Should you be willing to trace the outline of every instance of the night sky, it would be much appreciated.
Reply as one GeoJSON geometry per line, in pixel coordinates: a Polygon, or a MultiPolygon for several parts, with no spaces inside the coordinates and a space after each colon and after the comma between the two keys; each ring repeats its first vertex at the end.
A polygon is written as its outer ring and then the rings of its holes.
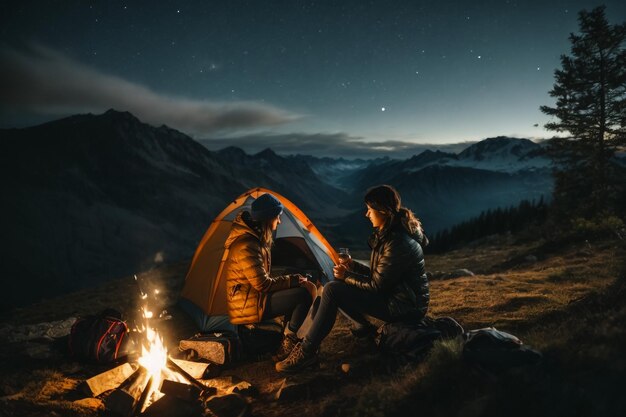
{"type": "Polygon", "coordinates": [[[111,108],[129,111],[150,124],[171,126],[198,138],[233,138],[254,135],[280,151],[282,138],[295,136],[311,141],[337,140],[369,142],[392,146],[399,141],[438,144],[478,140],[496,135],[536,138],[552,136],[542,126],[548,119],[538,111],[541,104],[554,104],[548,93],[554,83],[553,72],[559,65],[559,55],[570,52],[569,33],[578,31],[577,12],[605,3],[607,17],[612,24],[626,21],[626,1],[567,1],[241,1],[133,1],[5,1],[0,8],[0,127],[22,127],[76,113],[99,113],[111,108]]]}

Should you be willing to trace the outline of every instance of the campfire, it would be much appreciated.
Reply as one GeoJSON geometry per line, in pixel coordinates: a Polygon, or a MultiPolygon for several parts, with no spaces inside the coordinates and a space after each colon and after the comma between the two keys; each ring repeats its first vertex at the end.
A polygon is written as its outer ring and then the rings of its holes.
{"type": "MultiPolygon", "coordinates": [[[[105,408],[114,414],[124,416],[139,416],[152,404],[156,402],[164,396],[168,395],[187,401],[192,401],[215,394],[215,388],[205,386],[196,379],[202,377],[209,364],[198,363],[172,359],[169,355],[162,336],[152,324],[155,315],[145,306],[141,309],[142,317],[142,327],[134,330],[141,338],[141,356],[131,355],[126,363],[87,380],[86,385],[90,393],[94,396],[113,388],[113,392],[105,399],[105,408]]],[[[141,290],[141,298],[146,301],[147,295],[141,290]]]]}

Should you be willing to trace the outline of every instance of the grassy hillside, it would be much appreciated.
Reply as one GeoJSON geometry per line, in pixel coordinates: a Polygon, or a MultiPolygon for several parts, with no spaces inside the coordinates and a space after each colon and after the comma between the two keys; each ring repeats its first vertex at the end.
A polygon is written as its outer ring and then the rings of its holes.
{"type": "MultiPolygon", "coordinates": [[[[620,399],[626,367],[623,357],[626,335],[623,323],[626,318],[624,252],[623,243],[618,241],[572,242],[557,244],[541,242],[517,244],[510,237],[493,239],[480,245],[437,256],[426,256],[428,270],[445,272],[465,268],[475,272],[476,276],[431,281],[431,314],[435,316],[453,316],[467,329],[491,326],[513,333],[545,355],[541,366],[498,375],[481,372],[463,361],[459,341],[439,342],[424,362],[406,364],[379,355],[371,347],[359,345],[350,335],[348,323],[340,316],[332,333],[322,346],[322,361],[320,370],[288,380],[303,386],[296,401],[273,400],[273,395],[284,378],[274,372],[272,361],[244,362],[223,373],[246,379],[258,388],[259,394],[249,399],[255,416],[307,415],[374,416],[416,414],[434,416],[531,415],[624,415],[626,405],[620,399]],[[343,363],[351,365],[348,372],[340,370],[343,363]]],[[[103,414],[102,398],[87,399],[75,389],[81,381],[105,369],[73,361],[60,354],[42,355],[37,341],[12,343],[2,340],[0,351],[0,415],[49,415],[92,416],[103,414]]],[[[72,294],[8,313],[1,317],[0,328],[56,320],[98,311],[105,307],[116,307],[132,318],[138,307],[138,293],[135,282],[129,277],[111,283],[104,287],[72,294]]],[[[177,352],[178,339],[194,334],[193,327],[173,305],[188,265],[179,263],[142,274],[146,287],[161,289],[160,307],[167,308],[174,318],[159,325],[171,352],[177,352]]]]}

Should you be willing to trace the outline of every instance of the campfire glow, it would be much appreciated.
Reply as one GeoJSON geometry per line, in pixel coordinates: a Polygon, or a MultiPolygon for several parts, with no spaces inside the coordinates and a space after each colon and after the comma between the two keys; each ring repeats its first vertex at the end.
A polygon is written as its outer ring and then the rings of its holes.
{"type": "Polygon", "coordinates": [[[167,361],[167,350],[163,344],[163,339],[156,331],[150,327],[147,327],[146,331],[148,346],[144,345],[142,347],[142,354],[138,361],[140,365],[144,367],[148,372],[148,378],[152,377],[153,381],[148,396],[148,401],[157,401],[162,395],[159,390],[160,385],[162,381],[162,373],[167,371],[166,365],[167,361]]]}
{"type": "Polygon", "coordinates": [[[176,373],[171,371],[167,366],[168,354],[161,335],[150,325],[149,320],[153,317],[153,313],[146,308],[143,308],[143,315],[145,322],[143,332],[146,336],[145,342],[142,346],[142,352],[141,356],[138,360],[139,364],[148,371],[146,382],[152,377],[152,382],[144,409],[153,402],[159,400],[163,395],[159,389],[164,378],[180,382],[188,383],[187,381],[176,373]]]}

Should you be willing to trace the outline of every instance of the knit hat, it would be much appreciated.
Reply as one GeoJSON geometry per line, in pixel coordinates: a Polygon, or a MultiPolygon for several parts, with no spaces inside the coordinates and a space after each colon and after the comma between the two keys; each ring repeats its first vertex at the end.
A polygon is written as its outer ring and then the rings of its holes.
{"type": "Polygon", "coordinates": [[[253,220],[259,222],[268,220],[273,218],[279,215],[283,212],[284,207],[278,199],[272,195],[267,193],[258,197],[251,205],[251,215],[253,220]]]}

